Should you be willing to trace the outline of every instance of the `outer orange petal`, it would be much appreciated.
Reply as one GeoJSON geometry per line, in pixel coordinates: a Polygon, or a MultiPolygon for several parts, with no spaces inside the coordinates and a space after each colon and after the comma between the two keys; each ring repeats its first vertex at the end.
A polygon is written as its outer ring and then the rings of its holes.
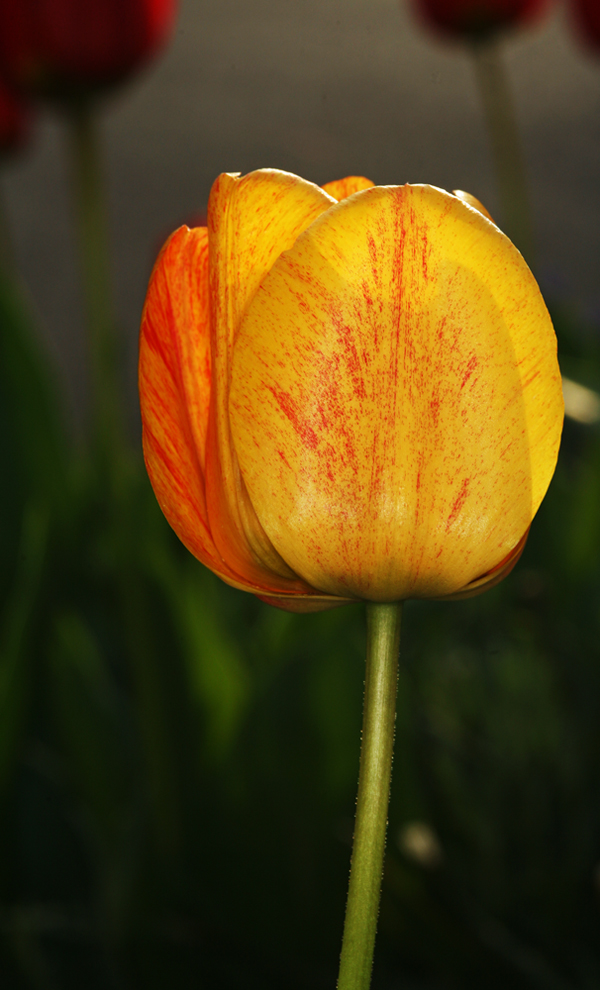
{"type": "Polygon", "coordinates": [[[171,525],[191,552],[218,573],[227,572],[210,536],[205,496],[204,464],[211,378],[208,315],[208,241],[206,228],[190,229],[182,226],[166,243],[157,261],[151,277],[141,322],[139,369],[139,383],[143,431],[144,454],[148,473],[161,508],[171,525]]]}
{"type": "Polygon", "coordinates": [[[357,192],[373,187],[375,184],[370,180],[361,176],[351,176],[338,180],[332,181],[323,185],[322,189],[339,202],[357,192]]]}
{"type": "Polygon", "coordinates": [[[235,346],[230,408],[232,431],[245,482],[265,530],[286,561],[314,587],[330,593],[381,600],[452,595],[482,581],[511,556],[537,510],[555,467],[562,423],[562,401],[554,332],[537,286],[519,253],[492,223],[453,196],[430,187],[379,187],[354,195],[319,218],[273,266],[247,310],[235,346]]]}
{"type": "Polygon", "coordinates": [[[283,251],[292,246],[298,235],[335,201],[315,185],[288,173],[272,170],[260,170],[241,177],[222,174],[212,187],[208,208],[213,384],[207,448],[207,504],[212,534],[221,555],[233,570],[255,583],[276,593],[310,593],[314,590],[290,569],[274,548],[257,518],[241,478],[230,434],[228,409],[231,357],[238,325],[263,276],[283,251]]]}

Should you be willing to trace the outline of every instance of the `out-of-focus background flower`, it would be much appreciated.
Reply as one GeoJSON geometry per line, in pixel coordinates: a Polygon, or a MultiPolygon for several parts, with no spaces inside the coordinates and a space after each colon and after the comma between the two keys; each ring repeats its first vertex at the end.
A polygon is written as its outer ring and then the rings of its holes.
{"type": "MultiPolygon", "coordinates": [[[[138,327],[148,276],[161,243],[176,226],[202,216],[216,174],[278,166],[320,183],[349,174],[364,174],[378,183],[424,182],[473,192],[501,222],[492,158],[468,47],[428,32],[405,0],[183,1],[170,45],[98,104],[110,213],[110,244],[131,451],[112,489],[87,449],[90,373],[62,116],[46,106],[29,111],[29,146],[2,161],[1,182],[7,217],[0,305],[0,594],[0,986],[9,990],[149,988],[326,988],[334,985],[341,934],[357,773],[365,620],[359,607],[313,616],[287,615],[223,586],[182,550],[159,514],[140,465],[135,370],[138,327]]],[[[374,988],[433,990],[455,988],[590,990],[600,985],[600,444],[597,391],[600,381],[600,53],[565,4],[555,4],[539,22],[500,38],[515,103],[532,203],[536,272],[556,322],[563,373],[576,382],[571,407],[559,468],[518,568],[502,586],[472,602],[406,606],[390,825],[374,988]]]]}

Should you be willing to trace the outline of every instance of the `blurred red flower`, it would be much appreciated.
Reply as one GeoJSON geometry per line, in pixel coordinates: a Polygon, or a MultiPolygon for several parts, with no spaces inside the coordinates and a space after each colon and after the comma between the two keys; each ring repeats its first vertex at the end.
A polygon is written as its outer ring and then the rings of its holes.
{"type": "Polygon", "coordinates": [[[19,149],[25,142],[29,134],[30,114],[29,108],[20,96],[0,81],[0,154],[5,154],[19,149]]]}
{"type": "Polygon", "coordinates": [[[600,48],[600,0],[571,0],[571,7],[576,24],[583,39],[591,46],[595,48],[600,48]]]}
{"type": "Polygon", "coordinates": [[[0,73],[9,84],[34,97],[76,98],[114,85],[154,54],[166,40],[175,21],[177,0],[0,0],[0,73]]]}
{"type": "MultiPolygon", "coordinates": [[[[549,7],[551,0],[413,0],[413,4],[420,18],[444,33],[457,37],[478,40],[486,39],[498,31],[528,23],[540,15],[549,7]]],[[[586,6],[593,6],[593,1],[586,6]]]]}

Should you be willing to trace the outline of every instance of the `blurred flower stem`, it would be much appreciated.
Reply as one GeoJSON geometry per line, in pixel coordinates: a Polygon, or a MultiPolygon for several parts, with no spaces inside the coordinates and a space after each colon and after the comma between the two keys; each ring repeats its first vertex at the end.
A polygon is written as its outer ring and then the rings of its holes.
{"type": "Polygon", "coordinates": [[[107,217],[95,107],[88,99],[72,104],[67,120],[69,131],[75,206],[79,229],[80,254],[89,336],[92,394],[92,425],[94,442],[104,465],[114,464],[123,445],[123,435],[118,376],[116,329],[111,288],[107,217]]]}
{"type": "Polygon", "coordinates": [[[78,223],[81,264],[88,324],[92,385],[92,429],[94,464],[109,495],[107,506],[107,536],[113,548],[117,590],[145,758],[159,849],[166,856],[171,856],[176,846],[178,833],[177,805],[168,755],[163,696],[159,676],[160,659],[151,636],[148,603],[144,596],[139,564],[139,545],[136,541],[136,516],[139,511],[139,488],[136,484],[135,463],[126,444],[122,411],[115,315],[113,310],[108,229],[97,114],[92,100],[80,100],[69,108],[67,120],[70,135],[75,204],[78,223]]]}
{"type": "Polygon", "coordinates": [[[391,775],[395,723],[399,644],[402,603],[385,604],[371,603],[367,605],[367,650],[362,738],[355,829],[338,983],[338,990],[368,990],[370,983],[382,877],[391,775]]]}
{"type": "Polygon", "coordinates": [[[0,187],[0,271],[3,276],[8,277],[14,276],[15,267],[14,258],[13,244],[9,221],[7,213],[4,189],[0,187]]]}
{"type": "Polygon", "coordinates": [[[495,167],[502,216],[501,223],[502,228],[516,245],[530,265],[534,263],[533,252],[534,246],[530,203],[522,147],[513,99],[505,63],[498,40],[494,39],[475,42],[471,47],[475,74],[491,144],[492,155],[495,167]]]}

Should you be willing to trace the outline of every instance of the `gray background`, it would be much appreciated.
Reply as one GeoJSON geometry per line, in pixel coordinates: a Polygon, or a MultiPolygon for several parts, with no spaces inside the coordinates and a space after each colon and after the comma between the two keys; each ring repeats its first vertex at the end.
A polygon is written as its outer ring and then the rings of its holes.
{"type": "MultiPolygon", "coordinates": [[[[422,29],[402,0],[184,0],[174,38],[164,54],[105,104],[102,122],[110,203],[116,302],[126,355],[128,398],[132,429],[136,429],[135,356],[139,318],[152,262],[162,241],[179,223],[190,222],[205,207],[211,183],[220,171],[247,171],[264,165],[290,170],[319,183],[348,174],[365,174],[378,183],[429,182],[449,189],[460,187],[476,193],[497,216],[497,204],[485,130],[468,56],[459,46],[444,43],[422,29]]],[[[600,323],[600,53],[585,52],[571,30],[564,9],[559,7],[540,25],[507,38],[504,47],[516,100],[529,171],[538,240],[540,280],[547,294],[569,300],[587,317],[600,323]]],[[[4,169],[3,184],[20,263],[51,360],[56,360],[63,380],[66,406],[80,425],[86,416],[85,348],[61,122],[49,112],[42,113],[30,149],[4,169]]]]}

